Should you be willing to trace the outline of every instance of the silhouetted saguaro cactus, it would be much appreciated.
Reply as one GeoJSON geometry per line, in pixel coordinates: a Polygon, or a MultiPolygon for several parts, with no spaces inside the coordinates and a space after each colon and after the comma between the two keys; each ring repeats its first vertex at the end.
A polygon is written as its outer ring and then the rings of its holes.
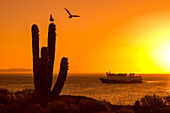
{"type": "Polygon", "coordinates": [[[54,87],[51,92],[52,81],[53,73],[53,69],[55,53],[55,44],[56,38],[55,27],[54,23],[51,23],[49,26],[48,39],[48,47],[42,47],[41,52],[41,59],[39,56],[39,31],[37,25],[34,24],[32,27],[32,40],[33,58],[33,64],[34,80],[34,84],[36,93],[40,96],[40,99],[46,100],[40,103],[44,104],[50,99],[52,99],[59,95],[63,87],[64,83],[66,79],[68,67],[68,59],[64,57],[63,57],[61,61],[59,75],[54,87]],[[49,97],[50,95],[50,98],[49,97]]]}

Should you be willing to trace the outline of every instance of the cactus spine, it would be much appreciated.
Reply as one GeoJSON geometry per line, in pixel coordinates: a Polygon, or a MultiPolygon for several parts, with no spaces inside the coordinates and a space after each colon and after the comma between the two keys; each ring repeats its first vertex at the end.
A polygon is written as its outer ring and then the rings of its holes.
{"type": "Polygon", "coordinates": [[[39,103],[45,104],[50,99],[52,99],[59,95],[62,89],[67,76],[68,64],[68,59],[64,57],[63,57],[61,61],[59,75],[54,87],[51,92],[52,81],[53,73],[53,69],[55,53],[55,44],[56,38],[55,27],[54,23],[51,23],[49,26],[48,39],[48,47],[42,47],[41,52],[41,59],[39,56],[39,33],[38,26],[34,24],[32,27],[32,41],[33,59],[33,64],[34,82],[35,90],[37,94],[40,98],[41,101],[42,97],[44,101],[39,103]]]}

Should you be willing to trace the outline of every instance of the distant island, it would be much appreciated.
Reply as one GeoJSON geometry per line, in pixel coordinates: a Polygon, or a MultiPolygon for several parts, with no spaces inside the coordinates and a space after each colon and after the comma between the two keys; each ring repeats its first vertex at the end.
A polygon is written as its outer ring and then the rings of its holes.
{"type": "Polygon", "coordinates": [[[22,74],[25,73],[30,73],[28,74],[32,73],[32,69],[18,68],[10,68],[6,69],[0,69],[0,74],[13,74],[18,73],[16,74],[20,73],[22,74]]]}

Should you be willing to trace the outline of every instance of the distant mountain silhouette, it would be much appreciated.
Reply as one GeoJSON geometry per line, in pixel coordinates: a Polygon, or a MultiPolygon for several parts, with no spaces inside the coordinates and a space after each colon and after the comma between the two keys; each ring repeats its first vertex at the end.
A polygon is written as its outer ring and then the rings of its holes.
{"type": "Polygon", "coordinates": [[[32,69],[19,68],[10,68],[8,69],[0,69],[0,73],[5,72],[32,72],[32,69]]]}
{"type": "Polygon", "coordinates": [[[65,9],[69,15],[69,18],[76,17],[81,17],[78,15],[72,15],[65,7],[65,9]]]}

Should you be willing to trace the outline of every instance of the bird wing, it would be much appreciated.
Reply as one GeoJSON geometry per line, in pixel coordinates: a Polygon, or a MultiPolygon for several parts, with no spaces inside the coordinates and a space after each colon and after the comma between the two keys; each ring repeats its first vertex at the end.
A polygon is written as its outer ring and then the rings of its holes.
{"type": "Polygon", "coordinates": [[[71,16],[71,14],[65,7],[65,9],[70,16],[71,16]]]}
{"type": "Polygon", "coordinates": [[[78,15],[72,15],[72,17],[81,17],[78,15]]]}

